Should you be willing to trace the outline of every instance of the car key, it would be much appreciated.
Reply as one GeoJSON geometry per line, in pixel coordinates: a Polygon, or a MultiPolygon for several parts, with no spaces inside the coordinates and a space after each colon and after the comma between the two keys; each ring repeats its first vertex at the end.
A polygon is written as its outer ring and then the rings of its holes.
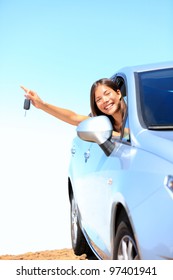
{"type": "Polygon", "coordinates": [[[24,106],[23,107],[25,111],[25,117],[26,115],[26,110],[29,110],[30,108],[30,99],[27,99],[27,97],[24,101],[24,106]]]}

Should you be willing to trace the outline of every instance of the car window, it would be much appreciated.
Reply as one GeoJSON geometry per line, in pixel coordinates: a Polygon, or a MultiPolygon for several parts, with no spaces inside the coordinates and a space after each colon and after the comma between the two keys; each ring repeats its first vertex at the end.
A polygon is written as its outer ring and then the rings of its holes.
{"type": "Polygon", "coordinates": [[[164,69],[160,70],[150,71],[138,73],[136,74],[138,91],[141,111],[144,124],[150,129],[173,129],[173,116],[172,112],[173,96],[173,69],[164,69]]]}

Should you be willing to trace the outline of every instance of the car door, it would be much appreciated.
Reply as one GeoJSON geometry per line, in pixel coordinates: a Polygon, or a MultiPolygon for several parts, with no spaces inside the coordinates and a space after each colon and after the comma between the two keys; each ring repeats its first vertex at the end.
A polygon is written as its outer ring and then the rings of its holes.
{"type": "Polygon", "coordinates": [[[81,155],[81,148],[80,142],[78,148],[76,145],[76,155],[79,148],[80,154],[76,157],[78,170],[76,170],[75,189],[75,193],[83,228],[95,249],[100,248],[105,255],[101,257],[110,258],[111,252],[111,240],[112,236],[111,223],[111,216],[113,204],[115,203],[118,190],[121,183],[120,181],[123,176],[123,171],[126,170],[129,163],[131,152],[130,145],[116,139],[114,143],[115,147],[112,153],[108,158],[98,144],[77,140],[82,143],[82,148],[83,150],[81,155]],[[87,159],[85,158],[87,153],[87,159]]]}

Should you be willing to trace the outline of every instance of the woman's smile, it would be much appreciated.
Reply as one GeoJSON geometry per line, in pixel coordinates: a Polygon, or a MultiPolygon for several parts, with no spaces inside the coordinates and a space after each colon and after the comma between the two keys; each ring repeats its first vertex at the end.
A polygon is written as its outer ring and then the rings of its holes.
{"type": "Polygon", "coordinates": [[[113,109],[111,108],[115,105],[114,104],[112,101],[111,103],[108,103],[105,107],[104,105],[104,110],[109,111],[107,110],[113,109]]]}

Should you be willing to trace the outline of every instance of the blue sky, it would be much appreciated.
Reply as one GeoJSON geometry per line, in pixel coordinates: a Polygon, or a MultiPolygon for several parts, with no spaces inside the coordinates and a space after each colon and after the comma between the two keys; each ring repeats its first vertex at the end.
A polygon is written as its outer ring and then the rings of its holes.
{"type": "Polygon", "coordinates": [[[66,179],[70,154],[71,140],[75,133],[75,128],[56,119],[32,107],[25,119],[23,109],[23,93],[19,86],[23,85],[38,92],[42,99],[55,105],[71,109],[79,113],[88,114],[89,110],[89,93],[91,85],[97,79],[110,76],[120,68],[126,66],[163,61],[173,60],[173,38],[172,34],[173,24],[173,0],[106,0],[89,0],[85,1],[75,0],[0,0],[0,34],[1,38],[0,51],[1,70],[0,81],[0,120],[1,132],[0,147],[1,157],[0,161],[2,174],[0,181],[1,191],[1,199],[0,210],[8,209],[1,223],[4,228],[0,242],[0,253],[16,253],[25,251],[51,249],[70,246],[69,227],[69,208],[66,190],[66,179]]]}

